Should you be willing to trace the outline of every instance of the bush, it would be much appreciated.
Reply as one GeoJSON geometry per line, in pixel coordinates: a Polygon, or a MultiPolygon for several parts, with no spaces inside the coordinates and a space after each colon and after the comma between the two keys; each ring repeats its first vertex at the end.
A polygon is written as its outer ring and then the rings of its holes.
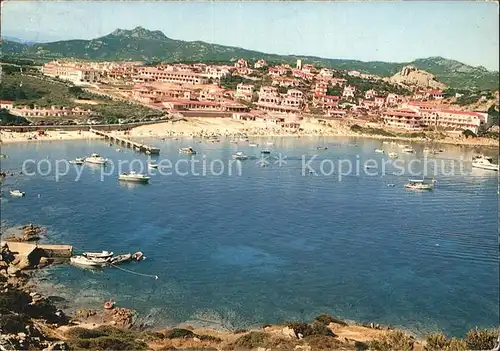
{"type": "Polygon", "coordinates": [[[475,350],[489,350],[494,348],[496,343],[496,339],[500,336],[489,330],[481,330],[473,329],[468,332],[465,337],[464,340],[468,349],[475,350]]]}
{"type": "Polygon", "coordinates": [[[453,338],[448,342],[448,344],[444,349],[444,350],[449,351],[467,351],[467,345],[465,341],[459,339],[453,338]]]}
{"type": "Polygon", "coordinates": [[[313,322],[316,321],[323,324],[323,325],[327,326],[331,323],[339,324],[340,325],[345,326],[349,325],[344,321],[329,315],[325,314],[321,314],[314,319],[313,322]]]}
{"type": "Polygon", "coordinates": [[[265,346],[265,342],[267,338],[267,335],[263,332],[252,331],[250,333],[243,335],[237,339],[234,343],[234,346],[236,346],[250,349],[258,347],[263,347],[265,346]]]}
{"type": "Polygon", "coordinates": [[[356,132],[360,132],[364,129],[362,127],[356,124],[350,127],[351,132],[352,131],[356,132]]]}
{"type": "Polygon", "coordinates": [[[467,129],[463,131],[462,134],[464,136],[467,138],[472,137],[470,138],[475,138],[478,136],[472,131],[467,129]]]}
{"type": "Polygon", "coordinates": [[[449,345],[449,341],[446,336],[442,333],[432,333],[426,336],[426,340],[427,344],[426,345],[425,350],[433,350],[431,351],[437,350],[442,350],[449,345]]]}
{"type": "Polygon", "coordinates": [[[94,349],[103,350],[147,350],[147,345],[143,342],[139,342],[134,340],[126,339],[122,339],[111,337],[100,337],[93,339],[76,339],[69,342],[71,349],[84,350],[94,349]]]}
{"type": "Polygon", "coordinates": [[[11,333],[12,334],[16,334],[20,332],[25,332],[25,326],[29,324],[29,319],[26,315],[21,314],[17,315],[0,315],[0,329],[3,333],[7,334],[11,333]]]}
{"type": "Polygon", "coordinates": [[[336,350],[340,349],[346,346],[342,342],[337,339],[331,337],[320,335],[311,335],[303,339],[305,340],[312,350],[336,350]]]}
{"type": "Polygon", "coordinates": [[[31,297],[26,293],[19,290],[12,289],[5,292],[0,293],[0,310],[13,311],[11,312],[20,313],[25,312],[29,308],[29,304],[31,301],[31,297]]]}
{"type": "Polygon", "coordinates": [[[171,339],[184,338],[192,338],[196,335],[191,331],[186,329],[179,328],[175,328],[169,331],[165,334],[165,338],[171,339]]]}
{"type": "Polygon", "coordinates": [[[413,350],[414,340],[401,331],[394,331],[384,336],[381,340],[377,340],[371,341],[369,343],[370,348],[375,350],[384,351],[390,351],[394,350],[403,351],[409,351],[413,350]]]}
{"type": "Polygon", "coordinates": [[[296,335],[302,334],[303,337],[309,336],[314,334],[314,330],[313,330],[312,326],[307,323],[301,322],[292,322],[288,324],[289,328],[293,329],[296,335]]]}
{"type": "Polygon", "coordinates": [[[211,335],[207,335],[204,334],[200,335],[196,335],[196,337],[203,341],[207,341],[214,342],[218,343],[222,341],[223,340],[219,338],[211,335]]]}
{"type": "Polygon", "coordinates": [[[68,330],[65,334],[68,338],[73,339],[89,339],[98,338],[103,336],[107,336],[107,334],[100,331],[96,329],[87,329],[79,327],[75,327],[68,330]]]}

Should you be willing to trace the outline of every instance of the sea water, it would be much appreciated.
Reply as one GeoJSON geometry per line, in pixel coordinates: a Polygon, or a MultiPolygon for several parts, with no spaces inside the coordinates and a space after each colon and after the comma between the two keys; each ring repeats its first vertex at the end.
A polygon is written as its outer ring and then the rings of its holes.
{"type": "MultiPolygon", "coordinates": [[[[471,169],[470,157],[478,150],[447,146],[445,152],[436,156],[446,174],[438,174],[436,188],[429,192],[407,192],[403,186],[412,175],[401,175],[389,164],[384,175],[368,175],[364,169],[339,178],[340,169],[329,169],[341,160],[382,162],[387,156],[373,151],[381,146],[381,141],[334,138],[275,138],[272,146],[266,145],[267,139],[254,140],[261,146],[253,149],[246,142],[196,143],[192,140],[144,140],[162,149],[157,161],[168,159],[172,164],[172,175],[153,174],[149,185],[118,182],[118,167],[113,168],[111,176],[103,176],[101,167],[84,166],[77,182],[79,168],[72,166],[64,177],[46,171],[59,160],[68,160],[98,152],[113,162],[139,160],[145,167],[148,156],[123,147],[120,153],[103,140],[14,144],[2,145],[2,152],[10,156],[1,160],[1,168],[15,174],[6,178],[2,187],[1,216],[3,229],[31,222],[49,229],[42,242],[74,245],[75,252],[108,250],[117,253],[143,251],[148,258],[144,261],[119,266],[136,274],[159,276],[158,280],[110,267],[101,271],[84,270],[68,265],[60,265],[41,270],[37,276],[41,284],[69,301],[66,307],[82,306],[101,307],[105,299],[114,298],[118,306],[135,308],[151,326],[166,326],[182,323],[229,329],[295,320],[307,320],[325,312],[349,320],[389,324],[418,332],[440,329],[458,336],[471,328],[496,326],[499,320],[498,203],[496,172],[471,169]],[[195,173],[188,166],[189,156],[178,154],[178,148],[191,146],[197,150],[195,173]],[[236,150],[256,157],[233,165],[229,175],[229,161],[236,150]],[[43,163],[36,175],[18,174],[23,162],[29,159],[37,161],[26,169],[32,172],[36,164],[43,163]],[[465,170],[450,174],[451,165],[464,159],[465,170]],[[25,198],[11,198],[8,189],[19,189],[26,192],[25,198]],[[259,160],[261,148],[271,148],[272,154],[267,160],[259,160]],[[316,145],[326,145],[328,150],[317,150],[316,145]],[[309,164],[312,173],[305,165],[316,154],[316,158],[309,164]],[[210,170],[212,160],[222,160],[210,170]],[[177,173],[174,166],[182,160],[177,173]]],[[[397,145],[384,145],[386,149],[398,152],[403,165],[423,158],[423,146],[413,145],[417,154],[403,154],[397,145]]]]}

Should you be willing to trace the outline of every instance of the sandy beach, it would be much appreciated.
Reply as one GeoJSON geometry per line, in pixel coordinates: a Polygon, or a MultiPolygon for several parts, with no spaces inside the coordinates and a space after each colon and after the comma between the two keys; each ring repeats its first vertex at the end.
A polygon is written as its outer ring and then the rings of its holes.
{"type": "MultiPolygon", "coordinates": [[[[277,125],[254,121],[243,121],[224,118],[198,118],[194,117],[186,120],[164,122],[136,127],[127,132],[127,135],[135,138],[140,137],[163,138],[181,138],[240,137],[307,136],[333,136],[367,138],[383,140],[396,140],[416,142],[429,142],[424,138],[392,137],[352,132],[350,126],[359,122],[355,121],[330,120],[326,125],[314,119],[305,119],[300,122],[300,130],[281,127],[277,125]]],[[[60,141],[90,139],[99,139],[100,137],[88,131],[46,131],[43,135],[39,135],[35,132],[29,132],[21,133],[12,131],[0,130],[0,139],[2,143],[44,141],[60,141]]],[[[498,140],[485,138],[451,137],[437,140],[438,143],[472,146],[498,147],[498,140]]],[[[125,131],[115,131],[114,134],[125,136],[125,131]]]]}

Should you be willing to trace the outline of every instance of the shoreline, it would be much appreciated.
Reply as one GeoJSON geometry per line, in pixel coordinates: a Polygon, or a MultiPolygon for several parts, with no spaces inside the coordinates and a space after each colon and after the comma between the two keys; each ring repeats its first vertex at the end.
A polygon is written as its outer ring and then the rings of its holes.
{"type": "MultiPolygon", "coordinates": [[[[480,137],[472,139],[447,137],[433,142],[426,138],[419,137],[387,136],[354,132],[350,130],[349,124],[344,121],[333,121],[327,126],[316,121],[305,120],[301,125],[301,131],[289,130],[256,122],[243,121],[220,118],[200,118],[192,117],[187,120],[174,122],[162,122],[135,127],[126,134],[122,131],[114,130],[109,132],[116,135],[126,135],[132,138],[196,138],[220,138],[243,137],[254,138],[277,137],[335,137],[354,138],[395,141],[403,141],[413,143],[453,145],[458,145],[472,147],[479,147],[498,148],[498,140],[480,137]]],[[[17,132],[0,130],[0,136],[1,144],[7,144],[23,142],[52,141],[93,140],[103,139],[89,131],[46,131],[44,135],[40,136],[33,132],[17,132]],[[36,139],[29,139],[36,135],[36,139]]]]}

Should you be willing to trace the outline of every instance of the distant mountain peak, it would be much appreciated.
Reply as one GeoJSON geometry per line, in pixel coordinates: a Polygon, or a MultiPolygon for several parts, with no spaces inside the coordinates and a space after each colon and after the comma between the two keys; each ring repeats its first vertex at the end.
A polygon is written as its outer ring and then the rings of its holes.
{"type": "Polygon", "coordinates": [[[152,31],[145,28],[141,26],[138,26],[130,30],[124,29],[117,29],[108,35],[118,37],[131,38],[151,40],[163,40],[168,39],[163,32],[158,30],[152,31]]]}

